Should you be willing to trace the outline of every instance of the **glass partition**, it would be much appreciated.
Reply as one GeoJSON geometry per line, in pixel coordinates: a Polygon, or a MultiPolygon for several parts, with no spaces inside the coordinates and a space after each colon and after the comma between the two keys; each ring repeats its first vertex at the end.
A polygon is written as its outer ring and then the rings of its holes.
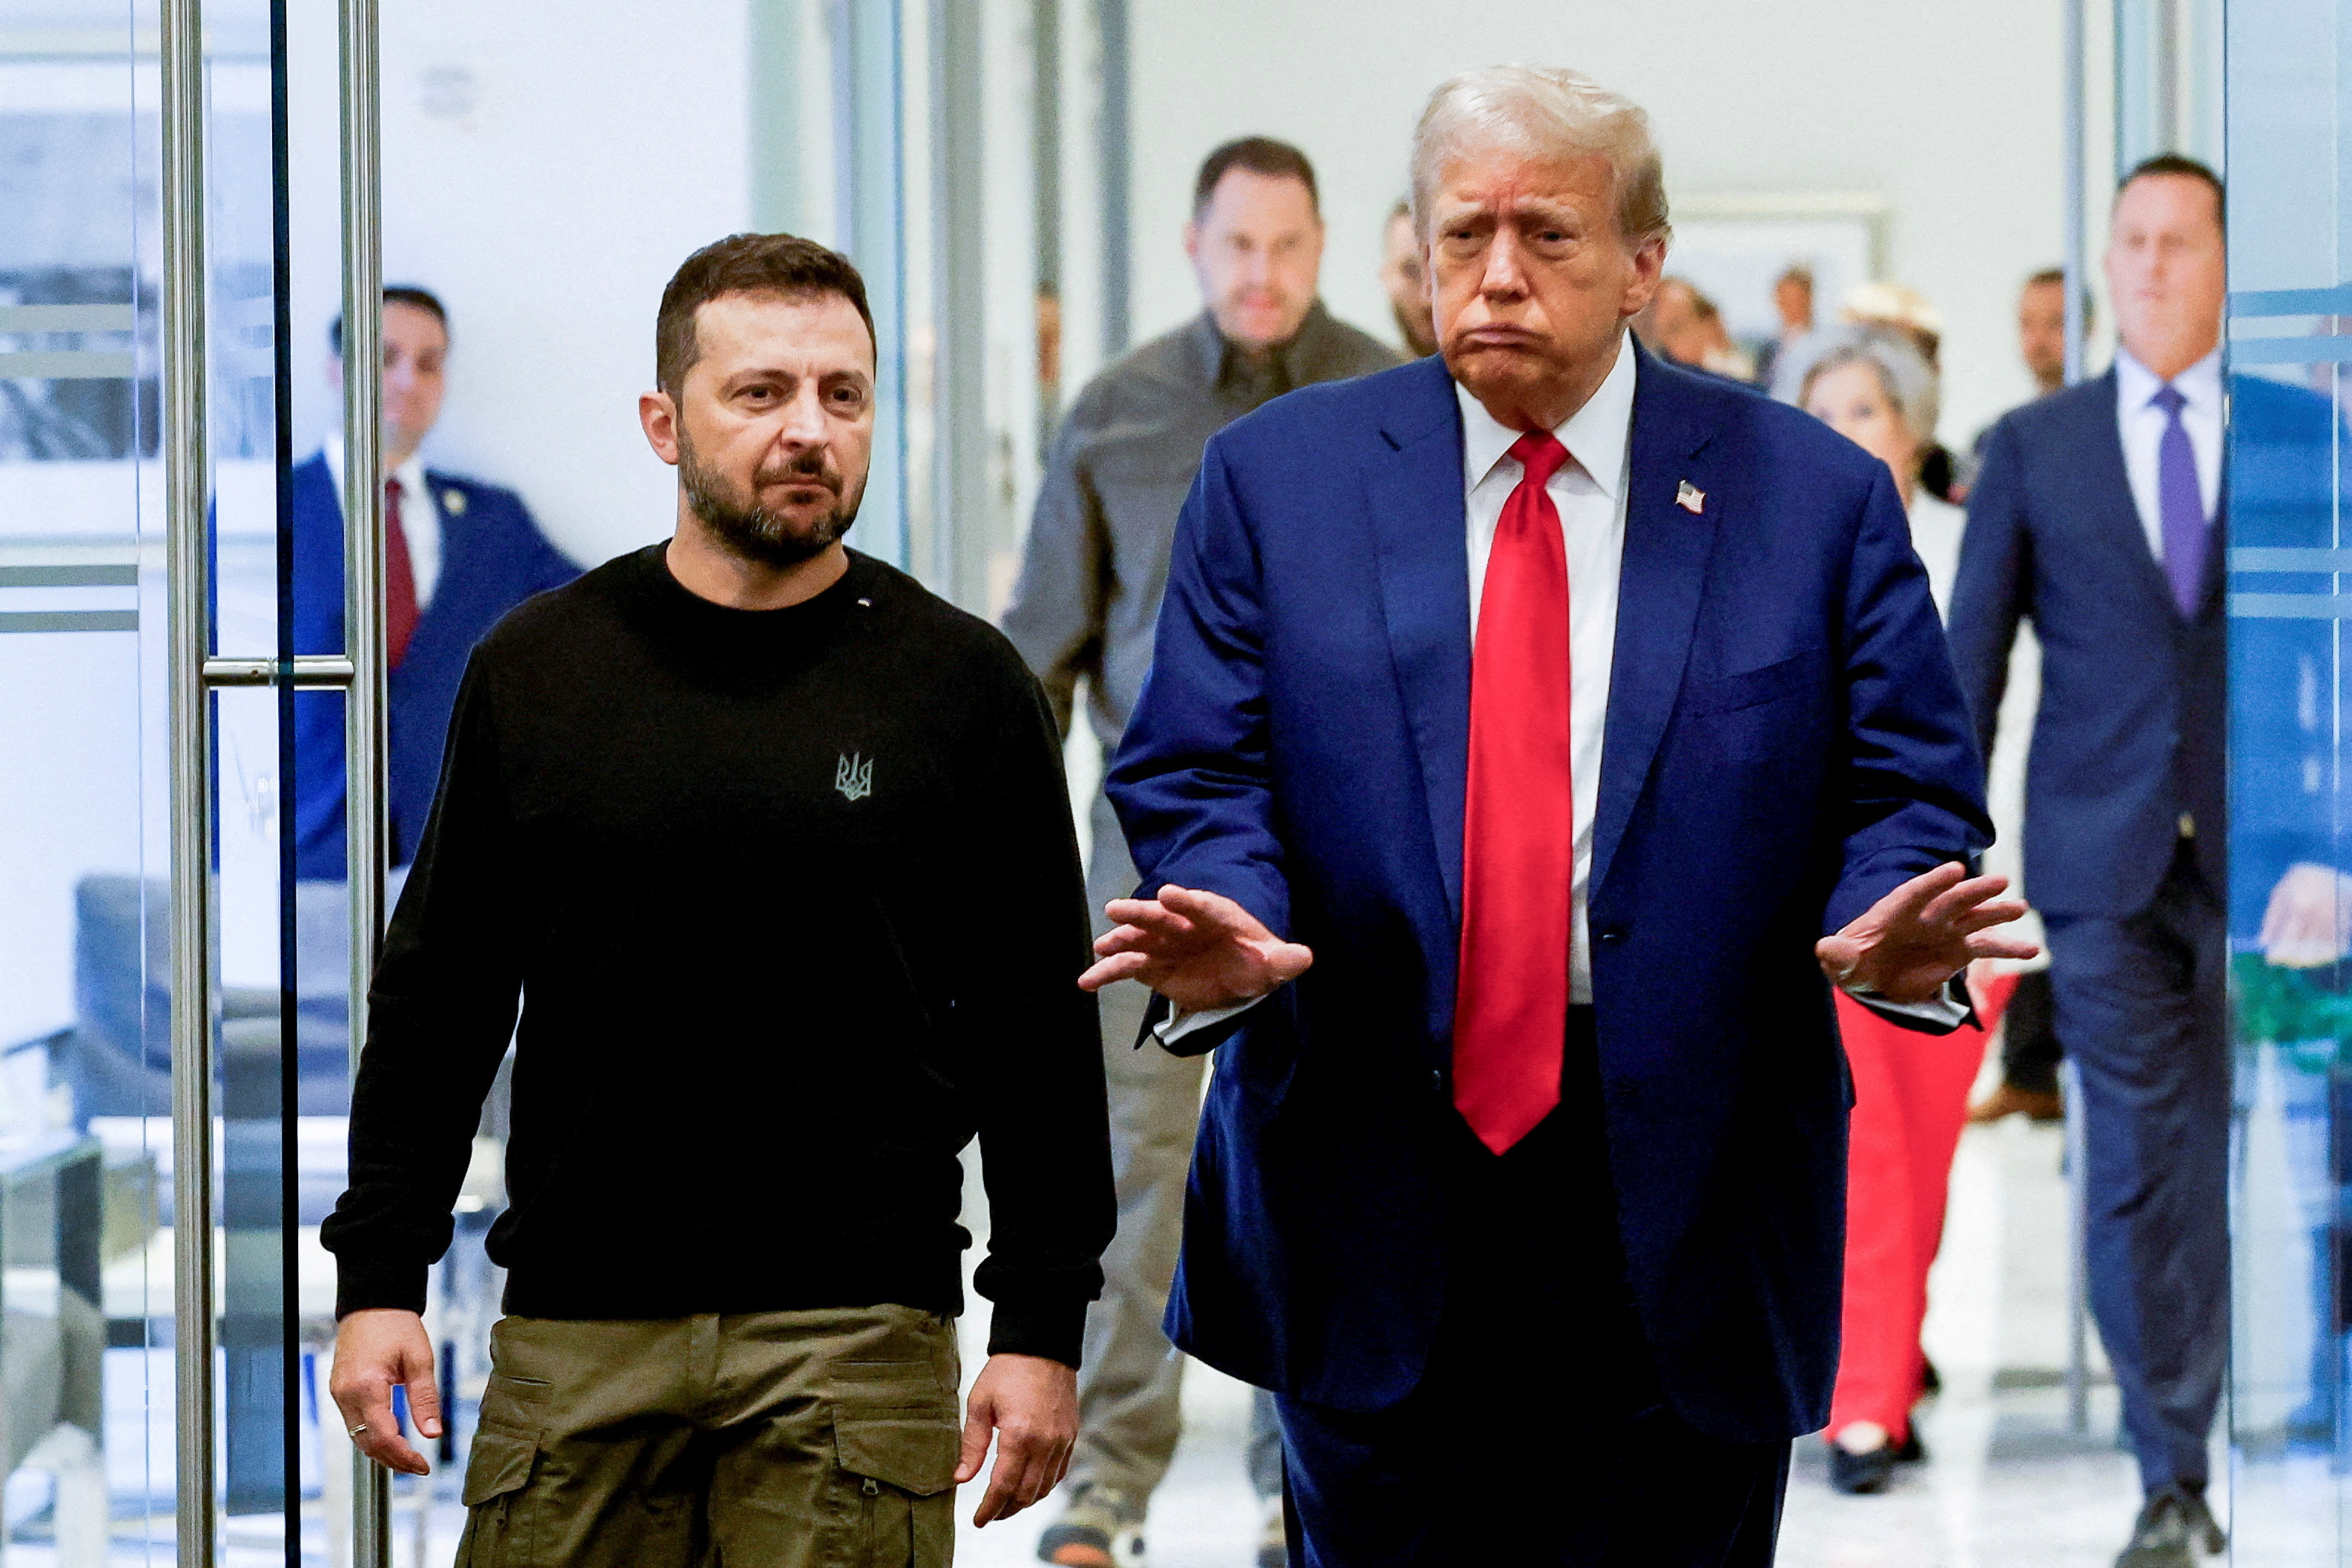
{"type": "Polygon", "coordinates": [[[2344,246],[2352,216],[2338,173],[2352,142],[2345,61],[2352,46],[2352,9],[2335,0],[2293,0],[2229,9],[2230,361],[2234,376],[2229,468],[2233,754],[2231,923],[2238,1046],[2233,1187],[2234,1336],[2230,1416],[2238,1467],[2232,1505],[2236,1553],[2244,1561],[2308,1563],[2352,1562],[2344,1476],[2352,1449],[2346,1359],[2352,1208],[2352,981],[2339,936],[2352,907],[2352,777],[2347,777],[2347,614],[2352,612],[2343,475],[2352,268],[2344,246]],[[2293,878],[2336,906],[2338,938],[2287,941],[2264,918],[2293,878]]]}

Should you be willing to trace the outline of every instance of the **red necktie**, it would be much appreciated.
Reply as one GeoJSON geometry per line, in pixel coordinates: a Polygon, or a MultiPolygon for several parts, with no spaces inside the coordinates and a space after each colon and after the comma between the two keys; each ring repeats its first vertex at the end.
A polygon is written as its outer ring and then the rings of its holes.
{"type": "Polygon", "coordinates": [[[387,478],[385,497],[384,629],[388,668],[398,668],[420,617],[413,564],[402,520],[403,485],[397,477],[387,478]]]}
{"type": "Polygon", "coordinates": [[[1501,1155],[1531,1131],[1559,1102],[1569,1003],[1574,843],[1569,586],[1561,523],[1545,484],[1569,455],[1549,432],[1523,435],[1509,451],[1523,465],[1522,478],[1505,503],[1486,567],[1473,656],[1460,965],[1454,1040],[1454,1101],[1473,1131],[1490,1150],[1501,1155]]]}

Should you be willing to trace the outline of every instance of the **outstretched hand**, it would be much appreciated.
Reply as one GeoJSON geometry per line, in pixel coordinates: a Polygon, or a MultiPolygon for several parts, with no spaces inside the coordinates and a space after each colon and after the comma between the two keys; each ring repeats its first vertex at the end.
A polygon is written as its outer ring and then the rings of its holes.
{"type": "Polygon", "coordinates": [[[1930,1000],[1952,976],[1978,958],[2031,959],[2040,952],[2033,944],[1992,935],[1989,929],[2021,918],[2028,912],[2021,901],[1996,899],[2009,886],[2005,877],[1969,877],[1964,865],[1951,862],[1914,878],[1890,892],[1853,922],[1816,944],[1816,956],[1824,973],[1840,988],[1866,992],[1893,1003],[1912,1004],[1930,1000]]]}
{"type": "Polygon", "coordinates": [[[1313,953],[1304,945],[1282,941],[1238,903],[1216,894],[1169,885],[1161,888],[1157,899],[1114,899],[1105,908],[1118,926],[1094,943],[1097,961],[1078,979],[1080,987],[1093,992],[1121,979],[1138,979],[1186,1012],[1200,1012],[1254,1001],[1307,970],[1313,953]]]}

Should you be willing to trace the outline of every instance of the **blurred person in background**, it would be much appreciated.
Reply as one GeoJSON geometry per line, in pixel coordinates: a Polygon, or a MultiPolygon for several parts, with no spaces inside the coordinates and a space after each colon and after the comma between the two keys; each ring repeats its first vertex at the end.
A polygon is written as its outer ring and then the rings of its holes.
{"type": "Polygon", "coordinates": [[[1669,277],[1662,280],[1647,309],[1635,319],[1632,328],[1637,339],[1655,352],[1678,364],[1738,382],[1751,381],[1754,367],[1731,340],[1718,307],[1687,278],[1669,277]]]}
{"type": "Polygon", "coordinates": [[[1898,486],[1910,522],[1913,547],[1926,567],[1938,610],[1946,609],[1958,561],[1965,514],[1921,489],[1920,471],[1933,447],[1940,399],[1938,373],[1908,337],[1874,326],[1847,326],[1815,338],[1800,382],[1800,405],[1886,464],[1898,486]]]}
{"type": "MultiPolygon", "coordinates": [[[[1969,1107],[1969,1121],[1986,1125],[2015,1113],[2043,1124],[2063,1119],[2063,1106],[2059,1073],[2063,1053],[2056,1031],[2052,988],[2046,965],[2020,974],[2000,1033],[2000,1082],[1969,1107]]],[[[2049,267],[2031,275],[2021,289],[2018,310],[2019,350],[2040,399],[2063,389],[2066,382],[2065,269],[2049,267]]],[[[2017,705],[2021,680],[2038,680],[2040,648],[2033,631],[2024,628],[2013,656],[2007,702],[2017,705]]],[[[1974,461],[1980,465],[1992,427],[1989,424],[1970,444],[1974,461]]],[[[2011,792],[1997,768],[1990,791],[1998,802],[2011,792]]],[[[2086,331],[2090,324],[2090,299],[2085,296],[2084,319],[2086,331]]]]}
{"type": "MultiPolygon", "coordinates": [[[[2020,354],[2034,380],[2037,396],[2046,396],[2064,387],[2066,369],[2065,273],[2063,267],[2050,267],[2033,273],[2021,287],[2018,309],[2020,354]]],[[[2089,327],[2087,300],[2084,326],[2089,327]]]]}
{"type": "Polygon", "coordinates": [[[1775,368],[1780,355],[1814,330],[1814,282],[1811,268],[1802,262],[1791,262],[1774,281],[1772,298],[1779,330],[1760,346],[1757,355],[1754,380],[1757,385],[1769,388],[1774,384],[1775,368]]]}
{"type": "Polygon", "coordinates": [[[1384,231],[1384,254],[1380,277],[1391,301],[1397,329],[1410,358],[1424,358],[1438,351],[1422,251],[1413,229],[1409,200],[1400,200],[1391,213],[1384,231]]]}
{"type": "Polygon", "coordinates": [[[2329,844],[2329,678],[2333,623],[2249,619],[2232,640],[2224,607],[2225,548],[2326,543],[2333,414],[2315,394],[2247,375],[2223,380],[2220,347],[2226,285],[2223,187],[2204,164],[2169,153],[2142,162],[2119,184],[2105,266],[2121,343],[2110,371],[2013,411],[1994,428],[1971,506],[1949,626],[1956,662],[1988,751],[1999,719],[2011,645],[2024,618],[2041,632],[2044,658],[2027,800],[2026,873],[2048,930],[2057,1028],[2080,1072],[2091,1301],[2115,1375],[2146,1498],[2118,1568],[2181,1568],[2225,1543],[2206,1501],[2209,1440],[2229,1351],[2228,1174],[2231,1088],[2224,962],[2232,936],[2282,967],[2341,954],[2350,888],[2311,848],[2329,844]],[[2225,742],[2234,689],[2247,758],[2231,804],[2225,742]],[[2225,427],[2240,452],[2242,495],[2223,512],[2225,427]]]}
{"type": "MultiPolygon", "coordinates": [[[[1177,518],[1211,434],[1294,387],[1361,375],[1398,362],[1391,349],[1328,315],[1317,295],[1324,234],[1312,164],[1295,146],[1251,136],[1217,147],[1200,167],[1183,242],[1205,301],[1201,316],[1104,369],[1078,395],[1053,447],[1004,629],[1044,683],[1066,733],[1082,680],[1092,729],[1106,754],[1121,738],[1147,668],[1177,518]]],[[[1161,1324],[1176,1262],[1188,1161],[1199,1113],[1203,1062],[1137,1048],[1148,991],[1122,985],[1102,995],[1102,1040],[1110,1089],[1119,1208],[1118,1234],[1105,1260],[1106,1291],[1089,1312],[1079,1437],[1063,1515],[1040,1537],[1039,1557],[1072,1568],[1133,1562],[1149,1503],[1171,1462],[1181,1429],[1182,1357],[1172,1352],[1161,1324]]],[[[1278,1437],[1268,1398],[1257,1396],[1248,1449],[1250,1478],[1265,1506],[1259,1561],[1268,1568],[1285,1562],[1278,1437]]],[[[1108,802],[1097,798],[1092,814],[1091,902],[1096,911],[1134,891],[1136,874],[1108,802]]]]}
{"type": "MultiPolygon", "coordinates": [[[[1846,1236],[1840,1360],[1828,1427],[1832,1485],[1843,1493],[1873,1493],[1885,1490],[1897,1463],[1925,1457],[1910,1413],[1927,1390],[1927,1364],[1920,1347],[1929,1271],[1940,1245],[1947,1193],[1969,1093],[2014,977],[1971,975],[1975,1020],[1934,1038],[1898,1027],[1841,992],[1836,998],[1838,1021],[1855,1089],[1849,1130],[1846,1236]]],[[[1937,373],[1909,338],[1883,329],[1849,327],[1829,335],[1801,382],[1805,409],[1886,464],[1896,481],[1938,609],[1947,603],[1960,546],[1962,515],[1919,489],[1918,469],[1932,443],[1940,396],[1937,373]]],[[[1995,818],[1996,839],[2006,838],[2018,824],[1995,818]]]]}
{"type": "MultiPolygon", "coordinates": [[[[1943,321],[1939,308],[1916,290],[1897,282],[1880,280],[1863,283],[1849,291],[1840,308],[1842,323],[1889,329],[1909,337],[1931,370],[1939,374],[1943,321]]],[[[1921,461],[1918,483],[1929,495],[1956,507],[1964,503],[1973,464],[1969,456],[1955,453],[1932,437],[1921,461]]]]}
{"type": "Polygon", "coordinates": [[[1441,84],[1415,131],[1411,171],[1443,355],[1281,401],[1213,437],[1180,524],[1153,667],[1108,783],[1144,877],[1082,984],[1150,983],[1156,1040],[1187,1057],[1219,1051],[1195,1155],[1171,1327],[1183,1349],[1279,1396],[1289,1496],[1307,1563],[1361,1568],[1483,1563],[1744,1568],[1771,1561],[1793,1437],[1821,1428],[1835,1370],[1846,1105],[1829,984],[1940,1032],[1969,1016],[1948,982],[1975,956],[2030,954],[1987,930],[2019,913],[1963,865],[1989,834],[1964,704],[1887,468],[1799,412],[1651,355],[1624,329],[1656,288],[1670,234],[1662,167],[1641,109],[1572,70],[1499,66],[1441,84]]]}
{"type": "MultiPolygon", "coordinates": [[[[383,785],[389,895],[396,896],[417,849],[442,769],[446,737],[466,664],[475,644],[511,609],[580,575],[577,568],[549,542],[515,491],[426,465],[420,448],[437,424],[446,389],[451,340],[446,310],[436,294],[417,286],[386,287],[381,319],[384,557],[382,612],[388,668],[383,785]]],[[[296,990],[312,1107],[341,1110],[348,1105],[348,1068],[333,1068],[334,1040],[347,1030],[350,988],[344,694],[298,689],[294,700],[296,990]]],[[[338,654],[348,651],[341,498],[345,452],[340,431],[291,473],[292,644],[296,654],[338,654]]],[[[340,392],[342,374],[342,321],[331,324],[328,378],[340,392]]]]}
{"type": "MultiPolygon", "coordinates": [[[[440,417],[451,341],[446,308],[422,287],[396,286],[384,289],[382,322],[384,503],[384,637],[389,664],[386,774],[390,865],[404,868],[414,858],[441,771],[444,742],[466,662],[475,643],[506,613],[530,597],[573,580],[579,570],[547,540],[514,491],[425,465],[420,448],[440,417]]],[[[291,474],[294,645],[297,654],[342,654],[347,647],[341,497],[343,443],[337,434],[291,474]]],[[[346,877],[343,696],[331,691],[296,693],[295,800],[298,878],[341,883],[346,877]]],[[[340,318],[331,329],[331,382],[341,386],[342,336],[340,318]]]]}

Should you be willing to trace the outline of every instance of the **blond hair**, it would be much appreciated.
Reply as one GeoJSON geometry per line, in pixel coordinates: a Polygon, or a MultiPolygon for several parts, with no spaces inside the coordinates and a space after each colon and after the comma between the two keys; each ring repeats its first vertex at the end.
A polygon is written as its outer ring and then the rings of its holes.
{"type": "Polygon", "coordinates": [[[1671,235],[1662,164],[1644,110],[1580,73],[1559,68],[1502,65],[1463,72],[1440,84],[1432,95],[1414,131],[1410,165],[1412,216],[1416,232],[1427,238],[1436,185],[1447,163],[1475,151],[1497,148],[1545,157],[1601,155],[1612,167],[1620,235],[1632,248],[1671,235]]]}

